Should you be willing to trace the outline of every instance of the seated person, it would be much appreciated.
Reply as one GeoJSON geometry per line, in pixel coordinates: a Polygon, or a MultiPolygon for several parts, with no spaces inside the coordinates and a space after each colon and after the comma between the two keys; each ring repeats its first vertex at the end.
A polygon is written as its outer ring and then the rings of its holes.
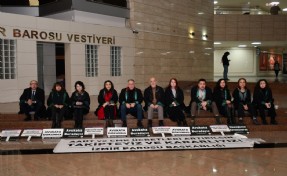
{"type": "Polygon", "coordinates": [[[137,124],[138,128],[143,128],[142,121],[143,117],[143,113],[142,106],[141,104],[143,100],[143,96],[141,90],[135,87],[135,82],[133,79],[129,79],[128,81],[128,85],[127,87],[122,89],[120,94],[119,97],[120,107],[120,111],[121,119],[123,123],[122,125],[123,127],[127,127],[126,116],[129,113],[137,117],[138,121],[137,124]]]}
{"type": "Polygon", "coordinates": [[[266,125],[268,124],[266,120],[265,110],[268,110],[268,114],[269,114],[271,118],[270,123],[274,125],[276,125],[278,124],[276,120],[275,121],[276,114],[274,106],[274,101],[271,89],[269,87],[268,82],[264,79],[260,79],[255,86],[253,96],[253,103],[256,108],[260,110],[259,111],[262,121],[263,124],[266,125]]]}
{"type": "Polygon", "coordinates": [[[30,112],[35,112],[34,117],[35,120],[38,120],[39,118],[44,116],[45,112],[46,109],[44,104],[45,100],[45,95],[44,90],[38,87],[38,83],[36,80],[32,80],[31,82],[30,80],[30,88],[27,88],[25,89],[20,97],[20,104],[19,102],[20,108],[20,112],[18,113],[25,113],[26,116],[25,121],[29,121],[32,119],[31,116],[30,112]]]}
{"type": "Polygon", "coordinates": [[[206,80],[204,79],[199,79],[198,81],[198,85],[193,87],[191,90],[191,115],[193,123],[194,125],[195,123],[195,117],[196,111],[197,109],[201,109],[206,111],[211,109],[216,119],[216,124],[221,124],[221,122],[218,110],[216,104],[213,100],[212,91],[209,87],[206,86],[206,80]]]}
{"type": "Polygon", "coordinates": [[[89,112],[90,106],[90,97],[88,93],[88,92],[85,91],[85,86],[83,82],[81,81],[77,81],[75,84],[75,91],[72,93],[71,98],[71,102],[73,110],[73,117],[75,121],[74,129],[75,128],[83,128],[83,116],[89,112]]]}
{"type": "Polygon", "coordinates": [[[47,101],[47,105],[51,108],[52,116],[52,128],[61,128],[61,123],[65,114],[68,109],[70,102],[69,96],[61,83],[57,82],[56,82],[53,87],[52,91],[50,93],[47,101]]]}
{"type": "Polygon", "coordinates": [[[227,124],[234,124],[236,123],[234,119],[233,120],[232,108],[231,97],[230,92],[227,86],[226,80],[224,79],[219,79],[217,82],[213,92],[213,99],[216,104],[220,114],[226,117],[227,117],[227,124]]]}
{"type": "Polygon", "coordinates": [[[258,125],[259,125],[259,122],[257,120],[256,114],[254,111],[254,107],[252,103],[251,102],[251,94],[250,90],[246,87],[246,80],[245,78],[241,78],[238,80],[238,84],[237,88],[233,91],[233,95],[234,101],[233,99],[234,109],[237,110],[239,120],[239,124],[243,124],[244,111],[248,111],[250,114],[252,118],[253,122],[253,124],[258,125]]]}
{"type": "Polygon", "coordinates": [[[148,128],[153,126],[152,125],[153,113],[155,111],[157,111],[158,115],[159,122],[159,126],[164,126],[163,119],[163,109],[164,103],[163,105],[164,99],[164,91],[162,87],[158,86],[155,78],[153,77],[151,78],[150,79],[150,85],[149,87],[145,89],[144,94],[145,107],[144,109],[148,111],[148,128]]]}
{"type": "Polygon", "coordinates": [[[166,111],[168,116],[172,121],[176,121],[178,126],[188,126],[187,122],[186,121],[184,111],[185,107],[184,102],[184,95],[182,90],[178,85],[177,79],[173,78],[171,80],[170,78],[169,84],[166,89],[165,92],[165,99],[166,111]]]}
{"type": "Polygon", "coordinates": [[[113,120],[114,119],[115,119],[117,112],[117,108],[118,96],[117,92],[114,88],[114,87],[113,83],[109,80],[108,80],[104,82],[104,88],[100,90],[98,97],[98,101],[99,105],[96,111],[96,115],[97,115],[99,120],[101,120],[105,119],[106,121],[106,127],[114,127],[113,120]]]}

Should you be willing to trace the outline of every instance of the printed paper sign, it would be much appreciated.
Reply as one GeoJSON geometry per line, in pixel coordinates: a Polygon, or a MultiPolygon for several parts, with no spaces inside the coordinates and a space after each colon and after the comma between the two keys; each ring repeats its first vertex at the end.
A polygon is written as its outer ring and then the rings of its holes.
{"type": "Polygon", "coordinates": [[[248,128],[244,125],[228,125],[229,128],[231,133],[246,134],[250,133],[249,132],[248,128]]]}
{"type": "Polygon", "coordinates": [[[172,136],[190,136],[191,132],[190,131],[190,127],[171,127],[171,132],[172,136]]]}
{"type": "Polygon", "coordinates": [[[63,133],[64,129],[43,129],[42,139],[43,137],[43,139],[47,138],[45,139],[52,138],[61,138],[63,137],[63,133]]]}
{"type": "Polygon", "coordinates": [[[84,136],[84,129],[80,128],[79,129],[73,128],[71,129],[64,129],[64,132],[63,137],[66,138],[80,138],[84,136]]]}
{"type": "Polygon", "coordinates": [[[42,133],[43,130],[41,129],[26,129],[22,132],[21,137],[33,136],[36,137],[41,137],[42,133]]]}
{"type": "Polygon", "coordinates": [[[110,137],[126,137],[127,135],[127,128],[125,127],[108,127],[107,130],[107,136],[110,137]]]}
{"type": "Polygon", "coordinates": [[[21,130],[19,129],[15,130],[3,130],[2,133],[2,137],[19,137],[21,132],[21,130]]]}
{"type": "Polygon", "coordinates": [[[210,127],[213,133],[214,131],[215,133],[218,132],[230,132],[230,130],[227,125],[210,125],[210,127]]]}
{"type": "Polygon", "coordinates": [[[85,128],[85,131],[84,135],[103,135],[104,133],[104,129],[102,128],[85,128]]]}
{"type": "Polygon", "coordinates": [[[149,137],[150,135],[149,130],[146,128],[131,128],[130,131],[130,136],[133,137],[149,137]]]}
{"type": "Polygon", "coordinates": [[[153,134],[171,134],[172,132],[172,127],[152,127],[153,134]]]}
{"type": "Polygon", "coordinates": [[[191,126],[191,135],[209,135],[211,134],[211,130],[210,130],[209,126],[205,125],[198,125],[196,126],[191,126]]]}

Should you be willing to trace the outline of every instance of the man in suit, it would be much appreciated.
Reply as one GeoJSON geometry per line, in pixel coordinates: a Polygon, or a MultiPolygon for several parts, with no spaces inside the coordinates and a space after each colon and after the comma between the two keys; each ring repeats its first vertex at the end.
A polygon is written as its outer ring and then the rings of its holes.
{"type": "Polygon", "coordinates": [[[24,90],[20,98],[20,112],[18,113],[25,113],[26,116],[25,121],[29,121],[32,120],[30,111],[31,112],[35,112],[34,117],[35,120],[37,120],[44,115],[45,111],[45,107],[44,103],[45,101],[45,97],[44,90],[38,87],[38,83],[36,80],[32,80],[31,82],[30,80],[30,87],[25,89],[24,90]]]}

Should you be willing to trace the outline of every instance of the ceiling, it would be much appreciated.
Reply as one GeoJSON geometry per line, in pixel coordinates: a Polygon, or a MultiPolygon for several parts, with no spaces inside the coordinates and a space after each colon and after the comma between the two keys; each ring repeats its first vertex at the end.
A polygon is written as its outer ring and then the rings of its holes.
{"type": "MultiPolygon", "coordinates": [[[[270,6],[266,6],[266,4],[274,1],[275,2],[279,2],[279,6],[281,9],[287,8],[287,0],[248,0],[213,0],[219,2],[213,6],[216,9],[232,9],[236,10],[240,9],[245,10],[249,9],[252,10],[256,9],[261,10],[267,12],[269,12],[270,6]]],[[[284,12],[282,11],[278,13],[286,13],[287,15],[287,12],[284,12]]]]}
{"type": "MultiPolygon", "coordinates": [[[[228,15],[228,12],[233,13],[239,13],[243,14],[244,11],[248,11],[249,10],[255,12],[256,12],[256,10],[260,11],[264,13],[269,13],[270,6],[266,6],[267,3],[273,2],[272,0],[213,0],[218,2],[214,5],[214,9],[217,10],[222,10],[226,12],[228,15]]],[[[252,47],[256,46],[268,50],[272,50],[280,52],[283,51],[287,51],[287,41],[261,41],[261,45],[253,45],[251,41],[215,41],[217,42],[221,42],[221,44],[219,45],[214,45],[215,48],[224,48],[237,47],[237,49],[239,45],[246,45],[246,47],[252,47]]],[[[286,14],[287,16],[287,11],[283,12],[282,10],[285,8],[287,8],[287,0],[274,0],[274,2],[280,2],[278,6],[282,9],[281,10],[278,14],[286,14]]]]}

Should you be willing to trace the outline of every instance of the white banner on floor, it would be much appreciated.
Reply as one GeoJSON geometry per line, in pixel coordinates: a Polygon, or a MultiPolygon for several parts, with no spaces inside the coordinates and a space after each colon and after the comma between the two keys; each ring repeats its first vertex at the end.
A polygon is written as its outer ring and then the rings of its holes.
{"type": "Polygon", "coordinates": [[[61,139],[61,140],[54,149],[54,153],[61,153],[84,152],[112,152],[135,151],[143,151],[166,150],[170,150],[203,149],[213,149],[236,148],[249,148],[253,147],[254,143],[246,138],[235,136],[228,135],[226,136],[191,136],[169,137],[164,138],[160,137],[131,138],[113,138],[91,139],[61,139]]]}

